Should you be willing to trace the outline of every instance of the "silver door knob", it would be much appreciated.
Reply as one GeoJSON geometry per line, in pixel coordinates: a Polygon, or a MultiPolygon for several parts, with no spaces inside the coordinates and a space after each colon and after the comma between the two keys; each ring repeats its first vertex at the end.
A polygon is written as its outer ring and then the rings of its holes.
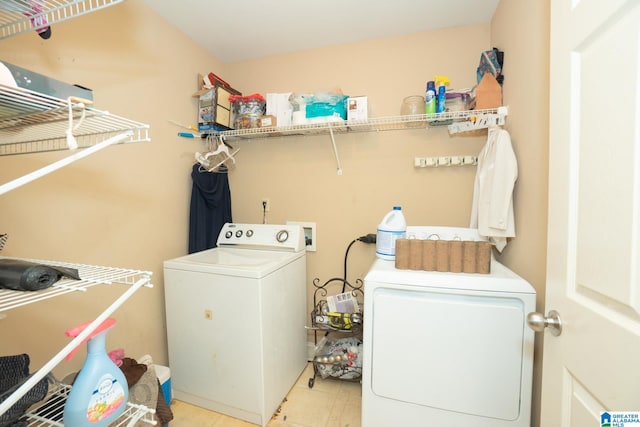
{"type": "Polygon", "coordinates": [[[554,336],[559,336],[562,331],[562,322],[558,312],[554,310],[551,310],[546,317],[541,313],[536,312],[532,312],[528,314],[527,319],[528,324],[531,329],[537,332],[543,332],[545,328],[550,328],[550,333],[554,336]]]}

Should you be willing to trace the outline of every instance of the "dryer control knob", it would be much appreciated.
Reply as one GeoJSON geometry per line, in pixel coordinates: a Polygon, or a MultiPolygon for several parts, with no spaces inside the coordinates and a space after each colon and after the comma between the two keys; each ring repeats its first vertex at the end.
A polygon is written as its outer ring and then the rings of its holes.
{"type": "Polygon", "coordinates": [[[281,230],[277,233],[276,238],[276,240],[280,243],[286,242],[289,236],[289,234],[287,230],[281,230]]]}

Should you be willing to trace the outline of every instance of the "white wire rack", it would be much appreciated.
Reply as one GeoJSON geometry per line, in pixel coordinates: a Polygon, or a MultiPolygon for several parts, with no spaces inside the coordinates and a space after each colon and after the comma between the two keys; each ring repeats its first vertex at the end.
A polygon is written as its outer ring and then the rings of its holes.
{"type": "Polygon", "coordinates": [[[90,101],[74,98],[63,100],[25,89],[0,85],[0,156],[24,154],[49,151],[70,150],[70,155],[42,168],[0,186],[0,195],[34,180],[114,144],[123,143],[149,141],[149,126],[89,107],[90,101]]]}
{"type": "Polygon", "coordinates": [[[79,16],[111,6],[122,2],[124,0],[0,0],[0,39],[6,38],[55,24],[79,16]]]}
{"type": "MultiPolygon", "coordinates": [[[[0,313],[19,307],[74,292],[85,292],[90,288],[97,285],[104,285],[119,284],[132,285],[142,280],[147,285],[150,281],[152,272],[137,270],[62,262],[19,258],[21,260],[44,265],[74,268],[78,270],[81,280],[63,278],[47,289],[33,292],[0,289],[0,313]]],[[[10,257],[0,256],[0,259],[19,259],[10,257]]]]}
{"type": "MultiPolygon", "coordinates": [[[[44,300],[72,292],[85,291],[96,285],[108,285],[116,283],[130,285],[113,303],[98,316],[76,337],[72,340],[50,360],[31,376],[13,393],[0,403],[0,415],[5,412],[41,380],[47,376],[52,370],[56,366],[94,331],[118,308],[142,286],[152,287],[150,280],[152,272],[118,268],[97,266],[54,261],[48,261],[19,258],[23,260],[46,265],[74,268],[78,270],[81,280],[62,279],[48,289],[33,292],[4,290],[0,292],[0,315],[4,315],[3,311],[44,300]]],[[[44,424],[37,424],[44,420],[35,420],[33,425],[63,425],[49,420],[44,424]]],[[[117,425],[133,425],[134,423],[123,422],[117,425]]],[[[0,257],[8,259],[18,259],[7,257],[0,257]]]]}
{"type": "Polygon", "coordinates": [[[428,128],[438,126],[448,126],[449,133],[458,133],[504,125],[509,107],[503,106],[495,109],[456,111],[433,114],[420,114],[372,118],[367,120],[353,121],[336,121],[287,126],[229,130],[220,132],[209,132],[210,135],[227,139],[249,139],[271,137],[318,135],[330,135],[337,166],[337,174],[342,176],[342,170],[335,139],[335,133],[364,132],[371,132],[393,130],[428,128]]]}
{"type": "Polygon", "coordinates": [[[298,135],[319,135],[331,133],[364,132],[423,128],[438,126],[449,126],[449,131],[453,133],[458,131],[457,123],[472,124],[468,130],[487,128],[492,122],[496,125],[502,125],[508,113],[508,106],[493,109],[457,111],[434,114],[422,114],[371,118],[367,120],[326,122],[287,126],[229,130],[220,132],[212,132],[212,134],[221,136],[227,139],[249,139],[269,137],[276,137],[298,135]]]}
{"type": "MultiPolygon", "coordinates": [[[[54,383],[49,385],[49,390],[45,399],[40,403],[31,408],[25,416],[29,427],[54,426],[64,427],[63,418],[64,406],[72,387],[59,383],[54,383]]],[[[110,427],[135,425],[140,425],[135,423],[140,421],[144,425],[156,425],[157,423],[154,416],[155,410],[142,405],[139,405],[128,402],[125,411],[110,427]]]]}
{"type": "Polygon", "coordinates": [[[75,124],[71,131],[80,149],[95,145],[114,136],[127,132],[131,135],[124,142],[136,142],[149,141],[149,126],[102,111],[93,108],[87,105],[90,101],[84,101],[79,99],[63,100],[25,89],[0,85],[0,156],[49,151],[67,150],[70,125],[75,124]]]}

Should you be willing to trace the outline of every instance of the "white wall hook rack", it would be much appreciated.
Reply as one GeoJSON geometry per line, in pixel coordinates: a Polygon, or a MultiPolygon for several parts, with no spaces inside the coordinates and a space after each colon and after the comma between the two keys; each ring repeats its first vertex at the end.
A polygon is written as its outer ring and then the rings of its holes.
{"type": "Polygon", "coordinates": [[[414,160],[414,165],[416,168],[450,166],[456,166],[477,165],[477,156],[466,155],[464,156],[451,156],[429,157],[416,157],[414,160]]]}

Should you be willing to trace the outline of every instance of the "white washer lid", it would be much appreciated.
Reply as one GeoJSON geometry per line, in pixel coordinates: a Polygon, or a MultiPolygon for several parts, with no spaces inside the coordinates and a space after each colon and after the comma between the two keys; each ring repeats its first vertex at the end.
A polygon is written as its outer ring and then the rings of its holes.
{"type": "Polygon", "coordinates": [[[306,256],[306,251],[292,252],[218,247],[164,261],[164,268],[168,269],[207,273],[213,274],[246,277],[251,278],[261,278],[301,257],[306,256]]]}

